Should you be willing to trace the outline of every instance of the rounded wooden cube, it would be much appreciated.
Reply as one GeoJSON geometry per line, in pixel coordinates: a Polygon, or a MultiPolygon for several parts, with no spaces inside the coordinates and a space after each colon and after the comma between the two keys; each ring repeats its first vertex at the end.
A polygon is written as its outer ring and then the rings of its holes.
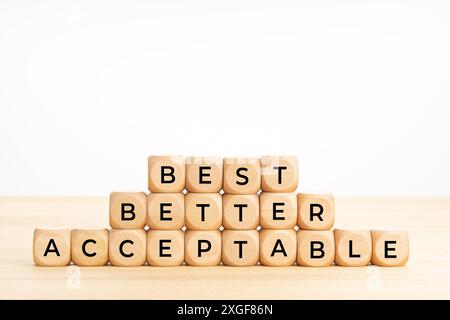
{"type": "Polygon", "coordinates": [[[221,260],[221,252],[222,248],[221,243],[221,233],[219,230],[205,231],[199,231],[187,230],[185,233],[185,261],[187,265],[196,266],[212,266],[219,265],[221,260]]]}
{"type": "Polygon", "coordinates": [[[220,228],[222,221],[222,196],[218,193],[188,193],[185,197],[185,224],[188,229],[195,230],[214,230],[220,228]]]}
{"type": "Polygon", "coordinates": [[[298,162],[296,156],[263,156],[261,159],[261,190],[268,192],[284,192],[284,193],[296,191],[298,184],[298,162]]]}
{"type": "Polygon", "coordinates": [[[255,158],[224,158],[223,192],[230,194],[256,194],[260,190],[261,184],[261,168],[259,159],[255,158]]]}
{"type": "Polygon", "coordinates": [[[335,257],[335,249],[334,236],[332,231],[320,231],[298,230],[297,235],[298,244],[297,251],[297,262],[300,266],[319,267],[329,266],[333,264],[335,257]]]}
{"type": "Polygon", "coordinates": [[[296,233],[294,229],[286,230],[276,230],[262,229],[260,232],[260,262],[262,265],[279,267],[284,266],[289,266],[294,264],[296,259],[297,246],[296,233]]]}
{"type": "Polygon", "coordinates": [[[371,235],[369,230],[350,230],[334,229],[335,247],[335,261],[336,265],[350,267],[357,267],[369,265],[372,255],[372,242],[371,235]]]}
{"type": "Polygon", "coordinates": [[[149,230],[147,233],[147,261],[150,266],[178,266],[183,264],[184,258],[184,240],[185,236],[183,230],[149,230]]]}
{"type": "Polygon", "coordinates": [[[253,266],[257,264],[259,259],[259,233],[255,230],[224,230],[222,233],[222,261],[224,265],[231,266],[253,266]]]}
{"type": "Polygon", "coordinates": [[[259,198],[257,194],[245,195],[235,195],[225,194],[222,196],[223,216],[223,226],[225,229],[246,230],[256,229],[258,227],[260,218],[259,205],[259,198]]]}
{"type": "Polygon", "coordinates": [[[295,193],[273,193],[263,192],[259,195],[260,203],[260,226],[264,229],[292,229],[296,225],[297,219],[297,199],[295,193]]]}
{"type": "Polygon", "coordinates": [[[168,193],[179,193],[183,191],[185,187],[185,159],[181,156],[150,156],[148,159],[148,187],[151,192],[168,193]]]}
{"type": "Polygon", "coordinates": [[[408,233],[405,231],[391,231],[371,230],[372,242],[372,258],[371,260],[372,264],[385,267],[396,267],[405,265],[409,258],[409,242],[408,233]]]}
{"type": "Polygon", "coordinates": [[[184,226],[185,220],[185,197],[183,193],[150,193],[147,198],[147,224],[150,229],[165,230],[171,230],[180,229],[184,226]]]}
{"type": "Polygon", "coordinates": [[[144,228],[146,224],[147,212],[147,194],[144,192],[128,192],[112,192],[110,195],[109,209],[110,227],[117,229],[137,229],[144,228]]]}
{"type": "Polygon", "coordinates": [[[105,266],[108,262],[109,257],[108,250],[109,252],[108,244],[109,234],[108,229],[73,229],[71,233],[71,254],[73,263],[79,266],[105,266]]]}
{"type": "Polygon", "coordinates": [[[109,258],[112,266],[130,267],[141,266],[145,264],[146,260],[146,231],[142,229],[131,230],[119,229],[111,229],[109,233],[109,258]]]}
{"type": "Polygon", "coordinates": [[[71,261],[71,229],[35,229],[33,236],[33,259],[35,264],[39,266],[45,266],[56,267],[68,265],[71,261]]]}
{"type": "Polygon", "coordinates": [[[334,197],[330,195],[306,194],[300,193],[297,195],[298,207],[298,225],[301,230],[310,230],[319,231],[330,230],[334,225],[335,218],[334,209],[334,197]]]}
{"type": "Polygon", "coordinates": [[[223,181],[223,159],[219,157],[188,157],[186,160],[186,189],[188,192],[199,193],[218,193],[222,189],[223,181]]]}

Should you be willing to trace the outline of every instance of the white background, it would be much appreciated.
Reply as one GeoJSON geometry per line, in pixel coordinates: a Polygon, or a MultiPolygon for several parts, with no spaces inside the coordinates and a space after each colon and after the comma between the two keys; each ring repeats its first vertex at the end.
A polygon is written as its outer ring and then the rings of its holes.
{"type": "Polygon", "coordinates": [[[116,189],[146,189],[146,157],[151,154],[209,155],[231,156],[235,155],[292,154],[298,156],[300,164],[300,191],[331,192],[337,195],[396,196],[450,196],[450,1],[278,1],[68,1],[0,1],[0,195],[105,195],[116,189]]]}

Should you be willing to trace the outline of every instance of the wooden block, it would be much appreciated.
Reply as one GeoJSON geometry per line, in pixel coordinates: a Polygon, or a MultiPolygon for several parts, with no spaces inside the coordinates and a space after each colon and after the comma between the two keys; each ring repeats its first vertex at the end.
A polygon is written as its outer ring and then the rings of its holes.
{"type": "Polygon", "coordinates": [[[56,267],[68,265],[71,261],[71,229],[65,229],[53,230],[47,229],[35,229],[33,237],[33,259],[35,264],[39,266],[45,266],[56,267]]]}
{"type": "Polygon", "coordinates": [[[222,189],[223,179],[223,159],[219,157],[188,157],[186,160],[186,188],[188,192],[199,193],[218,193],[222,189]]]}
{"type": "Polygon", "coordinates": [[[184,226],[185,218],[185,201],[183,193],[150,193],[147,198],[147,224],[151,229],[164,230],[171,230],[180,229],[184,226]]]}
{"type": "Polygon", "coordinates": [[[260,264],[267,266],[273,266],[277,267],[293,265],[295,263],[297,248],[296,233],[294,229],[286,230],[276,230],[262,229],[260,232],[260,264]]]}
{"type": "Polygon", "coordinates": [[[222,261],[224,265],[233,266],[253,266],[257,264],[259,259],[259,233],[255,230],[224,230],[222,233],[222,261]]]}
{"type": "Polygon", "coordinates": [[[146,224],[147,208],[147,194],[144,192],[112,192],[110,195],[109,209],[110,227],[117,229],[137,229],[144,228],[146,224]]]}
{"type": "Polygon", "coordinates": [[[185,197],[185,224],[188,229],[195,230],[214,230],[220,228],[222,221],[222,196],[218,193],[188,193],[185,197]]]}
{"type": "Polygon", "coordinates": [[[184,258],[184,240],[185,236],[183,230],[149,230],[147,233],[147,261],[150,266],[178,266],[183,264],[184,258]]]}
{"type": "Polygon", "coordinates": [[[187,230],[185,233],[185,261],[187,265],[196,266],[212,266],[219,265],[221,260],[221,233],[219,230],[207,231],[199,231],[187,230]]]}
{"type": "Polygon", "coordinates": [[[108,244],[109,234],[108,229],[73,229],[71,233],[71,254],[73,263],[79,266],[103,266],[107,264],[109,260],[108,250],[109,252],[108,244]]]}
{"type": "Polygon", "coordinates": [[[125,266],[132,267],[145,265],[146,259],[146,231],[142,229],[129,230],[117,229],[111,229],[109,233],[109,258],[112,266],[125,266]]]}
{"type": "Polygon", "coordinates": [[[148,159],[148,187],[151,192],[170,193],[179,193],[183,191],[185,187],[185,162],[183,156],[150,156],[148,159]]]}
{"type": "Polygon", "coordinates": [[[261,182],[261,168],[259,159],[255,158],[224,158],[224,172],[223,189],[225,193],[232,194],[256,194],[260,190],[261,182]]]}
{"type": "Polygon", "coordinates": [[[298,162],[296,156],[263,156],[261,159],[261,190],[268,192],[295,192],[298,185],[298,162]]]}
{"type": "Polygon", "coordinates": [[[300,229],[320,231],[329,230],[333,227],[335,219],[334,208],[334,197],[330,195],[306,194],[300,193],[297,195],[298,205],[298,225],[300,229]]]}
{"type": "Polygon", "coordinates": [[[223,214],[223,226],[225,229],[246,230],[256,229],[259,225],[259,218],[260,214],[259,209],[259,198],[257,194],[245,195],[237,195],[225,194],[222,196],[223,214]]]}
{"type": "Polygon", "coordinates": [[[386,267],[393,267],[402,266],[407,263],[409,256],[409,242],[408,233],[405,231],[389,231],[371,230],[372,240],[372,256],[371,263],[375,265],[386,267]]]}
{"type": "Polygon", "coordinates": [[[297,247],[297,262],[300,266],[319,267],[329,266],[333,264],[335,257],[335,248],[334,235],[332,231],[319,231],[299,230],[297,233],[298,246],[297,247]]]}
{"type": "Polygon", "coordinates": [[[365,266],[369,264],[372,256],[372,242],[370,230],[350,230],[334,229],[335,247],[335,261],[336,265],[351,267],[365,266]]]}
{"type": "Polygon", "coordinates": [[[291,229],[297,224],[297,199],[295,193],[276,193],[262,192],[260,195],[260,226],[265,229],[291,229]]]}

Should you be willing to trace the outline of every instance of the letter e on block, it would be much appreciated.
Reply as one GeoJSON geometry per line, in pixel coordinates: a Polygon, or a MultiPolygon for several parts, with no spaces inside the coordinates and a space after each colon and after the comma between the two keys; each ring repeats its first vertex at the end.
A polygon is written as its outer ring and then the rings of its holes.
{"type": "Polygon", "coordinates": [[[405,265],[409,257],[409,242],[408,233],[405,231],[389,231],[371,230],[372,240],[372,258],[371,260],[372,264],[385,267],[396,267],[405,265]]]}

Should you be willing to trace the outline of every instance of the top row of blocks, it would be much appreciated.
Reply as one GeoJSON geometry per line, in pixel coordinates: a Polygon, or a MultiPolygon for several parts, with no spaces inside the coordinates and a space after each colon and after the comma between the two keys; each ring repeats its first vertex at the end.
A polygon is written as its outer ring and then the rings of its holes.
{"type": "Polygon", "coordinates": [[[229,194],[257,194],[260,190],[268,192],[295,192],[298,185],[298,162],[296,156],[264,156],[260,158],[233,158],[207,157],[157,156],[149,156],[148,161],[148,188],[151,192],[164,193],[182,192],[185,188],[188,192],[201,193],[216,193],[222,190],[229,194]]]}

